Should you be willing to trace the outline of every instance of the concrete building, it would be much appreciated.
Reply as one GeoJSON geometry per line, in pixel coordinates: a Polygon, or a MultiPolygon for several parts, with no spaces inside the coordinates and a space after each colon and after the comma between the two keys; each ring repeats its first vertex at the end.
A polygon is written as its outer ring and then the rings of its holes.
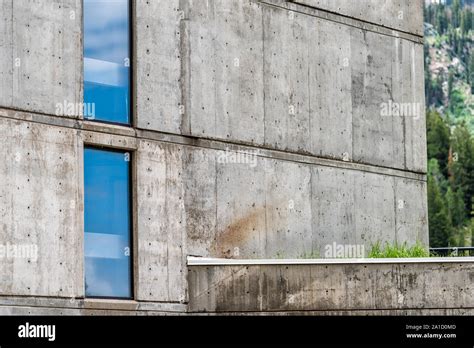
{"type": "Polygon", "coordinates": [[[84,36],[83,0],[0,0],[0,156],[0,242],[5,246],[37,245],[37,257],[3,257],[0,269],[0,313],[94,313],[112,309],[164,312],[186,312],[189,304],[188,257],[244,259],[291,259],[324,258],[327,245],[363,245],[366,252],[374,242],[428,243],[426,191],[426,157],[423,55],[423,0],[334,0],[133,0],[131,14],[131,125],[120,125],[87,119],[80,108],[58,113],[59,106],[80,105],[84,102],[84,36]],[[131,232],[132,295],[127,301],[85,299],[84,236],[84,148],[91,147],[120,150],[131,156],[131,232]]]}

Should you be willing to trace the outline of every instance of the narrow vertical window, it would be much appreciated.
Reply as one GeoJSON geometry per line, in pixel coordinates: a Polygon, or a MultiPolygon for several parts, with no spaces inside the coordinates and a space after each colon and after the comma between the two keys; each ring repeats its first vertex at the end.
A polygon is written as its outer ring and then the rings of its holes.
{"type": "Polygon", "coordinates": [[[85,193],[84,202],[85,236],[84,240],[85,264],[85,289],[86,297],[132,298],[131,240],[130,157],[129,153],[90,148],[85,148],[84,155],[84,188],[85,193]]]}
{"type": "Polygon", "coordinates": [[[84,24],[84,118],[113,123],[131,124],[130,90],[130,0],[83,0],[84,24]]]}

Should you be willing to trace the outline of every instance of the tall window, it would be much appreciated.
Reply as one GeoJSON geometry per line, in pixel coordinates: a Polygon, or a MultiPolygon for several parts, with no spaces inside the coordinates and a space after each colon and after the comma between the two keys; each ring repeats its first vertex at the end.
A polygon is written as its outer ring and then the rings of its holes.
{"type": "Polygon", "coordinates": [[[85,229],[84,249],[85,255],[85,291],[87,297],[132,298],[131,220],[130,167],[130,157],[129,153],[86,147],[84,153],[84,177],[85,205],[84,209],[85,229]]]}
{"type": "Polygon", "coordinates": [[[85,109],[84,118],[114,123],[131,124],[130,91],[130,0],[84,0],[83,4],[84,18],[84,97],[85,109]]]}

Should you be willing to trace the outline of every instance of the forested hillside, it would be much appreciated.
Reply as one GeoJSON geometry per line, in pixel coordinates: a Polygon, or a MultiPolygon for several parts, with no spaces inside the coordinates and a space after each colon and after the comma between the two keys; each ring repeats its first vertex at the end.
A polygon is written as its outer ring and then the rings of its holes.
{"type": "Polygon", "coordinates": [[[459,0],[454,0],[447,5],[441,4],[425,5],[425,87],[427,107],[427,133],[429,166],[428,167],[428,198],[431,247],[462,246],[471,246],[474,232],[474,60],[474,13],[470,2],[463,2],[459,0]]]}

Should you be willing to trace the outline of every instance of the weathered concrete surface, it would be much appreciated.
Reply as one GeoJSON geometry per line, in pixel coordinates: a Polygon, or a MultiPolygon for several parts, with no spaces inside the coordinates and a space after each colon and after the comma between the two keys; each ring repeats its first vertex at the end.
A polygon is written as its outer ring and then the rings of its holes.
{"type": "MultiPolygon", "coordinates": [[[[56,103],[82,103],[81,1],[0,0],[0,129],[4,166],[0,167],[0,243],[37,243],[40,257],[35,265],[24,259],[8,260],[0,270],[0,294],[7,296],[45,296],[66,299],[83,297],[83,168],[82,151],[85,144],[133,151],[134,169],[134,298],[152,312],[161,312],[156,303],[182,304],[188,301],[186,255],[234,258],[258,258],[323,256],[326,244],[369,244],[377,241],[420,242],[428,244],[426,197],[426,155],[423,94],[423,53],[420,37],[348,17],[293,4],[299,11],[289,11],[281,0],[209,0],[135,1],[134,44],[134,127],[115,126],[56,116],[56,103]],[[380,117],[380,102],[420,103],[420,118],[380,117]]],[[[58,304],[18,302],[7,304],[0,303],[0,311],[21,311],[58,304]]],[[[93,308],[90,313],[103,313],[109,309],[93,308]]],[[[141,310],[118,308],[118,312],[141,310]]],[[[81,309],[79,304],[66,310],[81,309]]]]}
{"type": "Polygon", "coordinates": [[[385,242],[411,243],[418,241],[425,245],[428,245],[427,214],[419,214],[420,211],[427,211],[426,195],[426,184],[422,182],[391,177],[330,168],[313,169],[312,187],[313,203],[312,207],[313,225],[313,238],[312,253],[324,257],[324,246],[332,244],[335,240],[342,244],[364,244],[367,252],[370,245],[378,241],[385,242]]]}
{"type": "Polygon", "coordinates": [[[184,207],[186,214],[186,229],[188,236],[188,254],[203,256],[243,258],[303,257],[307,255],[317,255],[324,257],[325,246],[334,242],[345,244],[362,244],[368,252],[370,245],[378,241],[383,242],[415,243],[417,240],[426,245],[428,241],[426,206],[425,198],[426,192],[426,183],[421,181],[341,169],[294,163],[258,157],[254,168],[246,164],[238,164],[213,162],[215,157],[219,158],[219,152],[204,157],[202,152],[188,151],[193,165],[188,169],[197,171],[198,175],[185,171],[187,186],[184,207]],[[204,175],[206,179],[202,182],[199,178],[204,175]]]}
{"type": "Polygon", "coordinates": [[[12,2],[10,1],[2,0],[0,3],[0,33],[3,33],[0,36],[0,62],[3,62],[0,65],[0,105],[7,106],[12,104],[13,76],[12,45],[12,2]]]}
{"type": "Polygon", "coordinates": [[[372,243],[390,241],[413,244],[417,241],[427,244],[427,225],[425,198],[413,200],[414,191],[424,198],[426,187],[424,181],[285,161],[255,156],[255,166],[244,163],[225,163],[222,158],[236,153],[150,141],[140,139],[137,152],[138,222],[138,299],[149,301],[183,301],[186,297],[185,286],[186,282],[185,255],[236,258],[304,257],[309,254],[324,257],[326,245],[334,243],[364,245],[367,252],[372,243]]]}
{"type": "MultiPolygon", "coordinates": [[[[293,152],[426,173],[426,152],[423,83],[423,50],[419,37],[401,37],[397,32],[381,33],[367,28],[358,11],[367,16],[379,16],[380,6],[366,0],[360,6],[338,6],[341,14],[347,16],[344,10],[354,8],[355,23],[345,24],[343,15],[340,22],[286,9],[284,1],[237,1],[231,0],[175,1],[165,3],[138,1],[137,7],[139,32],[145,33],[137,36],[137,80],[143,88],[137,96],[137,125],[141,128],[247,144],[293,152]],[[400,116],[382,116],[381,105],[390,101],[397,103],[415,103],[419,108],[418,115],[400,116]],[[155,18],[162,18],[157,25],[155,18]]],[[[383,2],[382,13],[403,12],[403,20],[385,16],[373,21],[377,26],[380,22],[396,29],[422,24],[420,1],[399,1],[395,3],[383,2]]],[[[328,3],[318,2],[316,7],[331,10],[328,3]]]]}
{"type": "MultiPolygon", "coordinates": [[[[140,138],[123,127],[85,122],[80,125],[71,123],[77,130],[66,127],[52,127],[31,122],[2,118],[4,132],[10,141],[3,148],[6,158],[29,152],[31,157],[37,150],[49,161],[45,165],[39,158],[23,165],[20,172],[15,168],[23,162],[7,161],[3,171],[1,208],[5,217],[3,242],[18,240],[27,241],[22,234],[14,234],[16,230],[29,233],[41,250],[59,238],[69,238],[63,256],[55,254],[74,269],[75,278],[70,281],[73,288],[63,296],[82,296],[82,285],[82,248],[82,144],[127,149],[135,153],[136,223],[136,299],[143,301],[182,302],[186,301],[186,255],[240,258],[302,257],[306,255],[324,255],[325,246],[332,243],[369,245],[377,241],[393,241],[413,243],[417,240],[427,244],[427,221],[425,199],[426,183],[422,180],[385,174],[365,173],[355,169],[339,168],[280,158],[247,150],[247,162],[233,163],[230,159],[246,151],[241,148],[221,150],[140,138]],[[49,206],[60,208],[65,220],[50,219],[49,206]],[[15,183],[19,179],[38,183],[33,185],[26,181],[25,187],[15,183]],[[10,128],[27,129],[21,133],[9,132],[10,128]],[[31,216],[34,221],[27,219],[17,220],[14,216],[31,216]],[[34,201],[36,205],[30,205],[25,196],[34,201]],[[18,185],[20,196],[13,190],[18,185]]],[[[7,267],[3,269],[6,278],[4,294],[48,294],[61,297],[61,293],[23,288],[28,271],[22,275],[7,267]],[[18,279],[10,283],[14,273],[18,279]]],[[[46,273],[51,267],[37,270],[33,264],[31,271],[37,284],[49,283],[55,273],[46,273]]],[[[16,112],[1,112],[6,117],[36,118],[16,112]]],[[[41,259],[40,253],[40,262],[56,262],[41,259]]]]}
{"type": "Polygon", "coordinates": [[[82,0],[56,0],[52,1],[24,0],[15,1],[0,0],[0,81],[0,106],[50,114],[56,114],[56,105],[67,103],[82,103],[82,42],[81,38],[82,0]]]}
{"type": "Polygon", "coordinates": [[[182,18],[182,13],[179,9],[180,0],[137,0],[135,4],[136,22],[135,34],[136,80],[136,126],[140,128],[153,129],[171,133],[180,133],[183,116],[179,108],[182,102],[181,80],[181,41],[180,22],[182,18]]]}
{"type": "MultiPolygon", "coordinates": [[[[209,2],[191,1],[152,1],[138,0],[136,4],[135,56],[136,124],[139,128],[247,143],[283,150],[422,172],[426,171],[425,124],[423,111],[419,117],[380,117],[380,104],[388,101],[420,103],[424,108],[422,56],[422,45],[404,38],[372,32],[360,25],[362,29],[307,14],[292,12],[269,4],[284,4],[280,1],[248,1],[214,0],[209,2]]],[[[56,114],[56,103],[81,103],[81,0],[55,1],[47,5],[31,0],[12,1],[2,0],[0,56],[3,63],[0,68],[0,106],[56,114]]],[[[417,34],[411,24],[421,24],[421,1],[384,2],[382,7],[366,0],[358,6],[315,0],[303,0],[303,4],[393,28],[411,28],[405,31],[417,34]],[[391,15],[371,18],[380,11],[391,15]],[[404,15],[399,20],[398,11],[404,15]]]]}
{"type": "MultiPolygon", "coordinates": [[[[92,144],[133,149],[137,151],[138,235],[138,253],[137,300],[147,301],[183,302],[186,291],[184,255],[188,254],[206,256],[255,257],[297,257],[307,253],[321,252],[323,246],[334,241],[351,244],[379,240],[413,241],[426,235],[426,215],[420,215],[419,211],[426,211],[423,200],[413,200],[415,190],[419,190],[423,198],[426,184],[422,181],[345,169],[290,162],[257,156],[253,165],[246,163],[226,163],[221,156],[227,152],[109,134],[105,136],[103,132],[83,131],[78,134],[71,129],[3,119],[3,132],[16,128],[24,131],[5,135],[13,139],[4,148],[4,158],[12,157],[20,143],[22,152],[47,156],[47,163],[54,163],[60,158],[67,159],[67,167],[80,166],[80,151],[75,153],[78,140],[92,144]],[[59,146],[55,152],[50,146],[59,146]]],[[[28,217],[29,211],[25,197],[50,204],[34,210],[35,219],[44,226],[41,235],[29,219],[23,220],[16,231],[21,230],[26,233],[33,228],[31,236],[40,246],[40,262],[48,262],[47,267],[39,270],[31,266],[24,266],[19,273],[9,266],[4,269],[3,294],[14,294],[79,297],[83,294],[80,257],[81,251],[81,221],[51,220],[49,206],[68,206],[68,194],[81,196],[73,169],[67,171],[73,178],[68,185],[73,185],[66,193],[57,188],[64,178],[60,164],[43,166],[37,159],[18,171],[14,162],[2,172],[3,191],[6,195],[2,205],[8,232],[9,225],[18,223],[12,213],[28,217]],[[61,274],[54,259],[41,257],[41,250],[51,246],[64,228],[72,228],[64,237],[74,239],[67,242],[63,255],[65,262],[75,269],[61,274]],[[32,193],[20,185],[21,196],[11,196],[10,187],[15,187],[23,177],[28,182],[30,172],[33,179],[42,181],[31,186],[32,193]],[[54,284],[61,285],[65,288],[54,291],[54,284]],[[63,283],[63,279],[70,279],[70,287],[63,283]],[[76,274],[75,280],[70,278],[70,274],[76,274]]],[[[7,241],[29,240],[16,233],[3,235],[7,241]]],[[[74,210],[67,214],[66,219],[79,218],[80,212],[74,210]]],[[[26,261],[16,260],[12,263],[17,265],[26,261]]],[[[33,313],[46,313],[35,309],[33,313]]]]}
{"type": "Polygon", "coordinates": [[[0,242],[1,246],[14,245],[35,245],[37,249],[37,260],[33,257],[10,257],[2,255],[0,271],[0,294],[66,297],[83,296],[82,249],[82,219],[83,205],[80,187],[82,175],[79,170],[82,159],[82,153],[76,131],[58,127],[52,127],[0,118],[0,137],[2,141],[0,148],[0,155],[3,160],[0,169],[0,242]]]}
{"type": "Polygon", "coordinates": [[[217,259],[215,266],[211,263],[193,266],[194,261],[189,264],[189,289],[190,293],[189,312],[287,312],[322,311],[326,313],[337,312],[348,314],[391,314],[404,311],[421,314],[435,313],[441,309],[454,309],[458,313],[472,314],[474,307],[474,260],[459,259],[449,261],[441,259],[426,261],[371,260],[375,263],[342,261],[332,264],[310,260],[296,264],[286,264],[284,259],[278,264],[243,263],[232,265],[222,265],[217,259]]]}
{"type": "Polygon", "coordinates": [[[264,90],[263,71],[262,8],[256,1],[240,1],[218,0],[208,2],[190,1],[185,15],[189,20],[189,52],[190,56],[189,69],[189,82],[190,126],[192,135],[261,144],[264,140],[264,107],[263,102],[264,90]]]}
{"type": "Polygon", "coordinates": [[[401,0],[357,0],[357,2],[344,0],[289,0],[292,2],[340,14],[376,24],[382,26],[418,35],[423,37],[423,0],[413,0],[409,1],[401,0]]]}
{"type": "Polygon", "coordinates": [[[137,300],[155,300],[167,302],[183,302],[185,298],[184,267],[185,249],[185,229],[186,217],[184,207],[184,183],[182,179],[184,171],[183,149],[174,145],[167,145],[146,141],[140,141],[137,153],[137,189],[140,194],[137,203],[138,267],[138,292],[136,296],[137,300]]]}
{"type": "Polygon", "coordinates": [[[175,315],[184,314],[188,308],[185,304],[165,303],[156,303],[121,300],[93,299],[85,299],[75,298],[67,299],[47,297],[28,297],[0,296],[0,315],[101,315],[175,315]]]}

